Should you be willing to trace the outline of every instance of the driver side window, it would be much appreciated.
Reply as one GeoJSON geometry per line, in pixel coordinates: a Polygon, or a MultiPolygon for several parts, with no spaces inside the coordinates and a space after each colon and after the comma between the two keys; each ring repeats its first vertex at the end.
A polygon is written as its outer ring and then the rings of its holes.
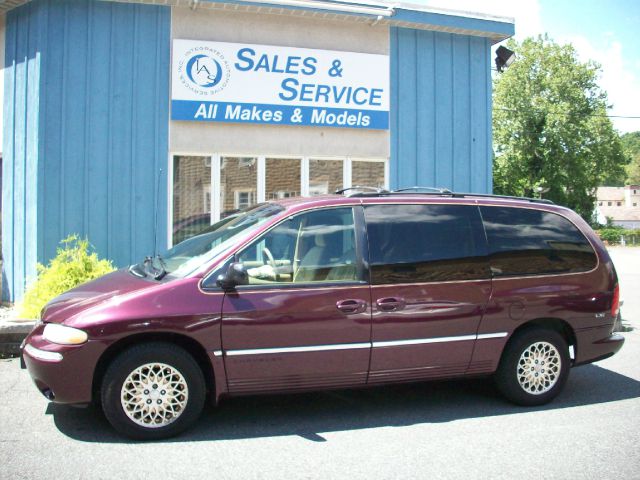
{"type": "Polygon", "coordinates": [[[248,274],[250,285],[307,283],[312,282],[334,282],[358,280],[354,221],[352,208],[336,208],[305,213],[289,218],[268,232],[238,255],[237,260],[243,264],[248,274]]]}

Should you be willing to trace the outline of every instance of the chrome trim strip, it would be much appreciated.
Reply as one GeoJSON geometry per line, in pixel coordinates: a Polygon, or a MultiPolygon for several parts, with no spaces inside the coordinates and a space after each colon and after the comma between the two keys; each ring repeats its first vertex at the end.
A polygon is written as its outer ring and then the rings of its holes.
{"type": "Polygon", "coordinates": [[[503,338],[507,336],[509,332],[497,332],[499,333],[480,334],[476,336],[477,340],[487,339],[498,338],[503,338]]]}
{"type": "Polygon", "coordinates": [[[45,350],[38,349],[29,344],[27,344],[24,349],[24,352],[35,359],[55,362],[59,362],[63,359],[63,355],[57,352],[43,351],[45,350]]]}
{"type": "MultiPolygon", "coordinates": [[[[324,345],[289,347],[271,348],[255,349],[233,350],[224,352],[228,356],[251,355],[289,353],[297,353],[340,350],[403,346],[462,341],[479,340],[507,337],[508,332],[498,332],[488,334],[455,336],[405,340],[385,341],[360,343],[324,345]]],[[[223,351],[214,351],[214,356],[222,356],[223,351]]]]}
{"type": "Polygon", "coordinates": [[[372,346],[375,348],[378,347],[401,346],[414,345],[449,342],[462,341],[476,340],[476,335],[463,335],[465,336],[445,337],[440,337],[421,339],[402,340],[373,342],[372,346]]]}
{"type": "Polygon", "coordinates": [[[335,344],[331,345],[303,346],[297,347],[268,348],[260,349],[233,350],[226,351],[227,356],[247,355],[264,354],[291,353],[310,352],[323,351],[340,350],[355,349],[370,348],[372,344],[368,343],[335,344]]]}

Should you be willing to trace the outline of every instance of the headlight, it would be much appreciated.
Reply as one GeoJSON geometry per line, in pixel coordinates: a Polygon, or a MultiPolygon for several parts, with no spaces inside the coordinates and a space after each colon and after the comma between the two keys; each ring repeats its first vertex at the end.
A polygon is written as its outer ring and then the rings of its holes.
{"type": "Polygon", "coordinates": [[[43,336],[47,341],[58,344],[67,345],[75,345],[85,343],[88,338],[87,334],[81,330],[57,324],[47,324],[44,329],[43,336]]]}

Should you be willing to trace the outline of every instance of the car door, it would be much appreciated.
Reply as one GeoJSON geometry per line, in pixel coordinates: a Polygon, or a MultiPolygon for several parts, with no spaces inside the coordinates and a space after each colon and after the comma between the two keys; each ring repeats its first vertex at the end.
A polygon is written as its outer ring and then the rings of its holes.
{"type": "Polygon", "coordinates": [[[364,206],[370,255],[372,303],[372,353],[369,383],[423,379],[464,374],[468,368],[476,340],[478,327],[491,292],[491,283],[484,234],[478,208],[472,205],[446,204],[380,204],[364,206]]]}
{"type": "Polygon", "coordinates": [[[339,207],[305,212],[288,218],[270,230],[237,255],[235,260],[243,265],[249,275],[249,283],[225,294],[222,315],[222,341],[229,392],[234,393],[280,391],[365,384],[370,352],[370,325],[371,319],[369,286],[363,279],[361,256],[363,234],[356,236],[356,224],[363,222],[360,207],[339,207]]]}

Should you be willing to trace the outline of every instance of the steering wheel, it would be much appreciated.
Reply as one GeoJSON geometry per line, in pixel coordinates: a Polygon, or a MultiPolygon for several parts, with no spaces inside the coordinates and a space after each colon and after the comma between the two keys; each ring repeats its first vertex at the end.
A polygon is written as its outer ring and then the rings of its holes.
{"type": "Polygon", "coordinates": [[[279,281],[279,275],[274,257],[270,251],[267,247],[263,247],[262,250],[263,255],[267,256],[268,262],[274,271],[275,277],[275,281],[279,281]]]}

